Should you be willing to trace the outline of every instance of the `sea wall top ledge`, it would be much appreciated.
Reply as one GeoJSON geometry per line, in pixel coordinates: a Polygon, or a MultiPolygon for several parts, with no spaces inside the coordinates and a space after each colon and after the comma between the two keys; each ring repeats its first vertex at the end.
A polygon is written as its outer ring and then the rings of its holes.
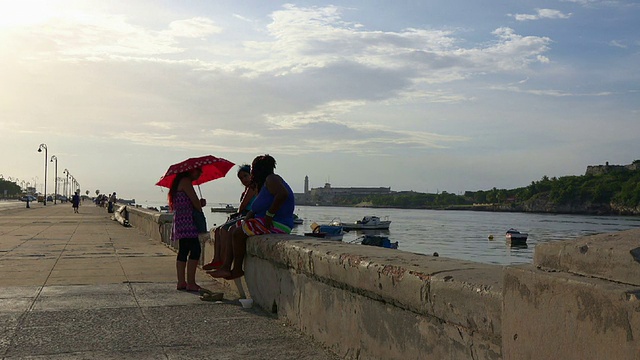
{"type": "Polygon", "coordinates": [[[534,257],[534,265],[544,270],[555,271],[560,271],[609,280],[636,286],[640,286],[640,228],[620,232],[587,236],[572,240],[543,243],[536,245],[534,257]]]}
{"type": "Polygon", "coordinates": [[[421,314],[433,316],[493,336],[500,336],[501,328],[502,266],[492,265],[412,253],[391,249],[332,241],[322,241],[294,235],[263,235],[249,238],[247,244],[248,254],[273,263],[279,267],[303,274],[318,281],[421,314]]]}
{"type": "Polygon", "coordinates": [[[126,211],[130,213],[140,217],[149,219],[149,220],[159,224],[173,222],[173,214],[169,213],[160,213],[156,211],[132,206],[126,206],[126,211]]]}

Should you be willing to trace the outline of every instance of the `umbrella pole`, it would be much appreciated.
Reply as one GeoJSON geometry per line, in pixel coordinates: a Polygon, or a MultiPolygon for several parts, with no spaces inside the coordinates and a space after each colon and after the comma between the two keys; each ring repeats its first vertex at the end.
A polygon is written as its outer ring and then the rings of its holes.
{"type": "Polygon", "coordinates": [[[200,199],[202,199],[202,195],[200,187],[200,185],[196,185],[198,186],[199,193],[200,195],[200,199]]]}

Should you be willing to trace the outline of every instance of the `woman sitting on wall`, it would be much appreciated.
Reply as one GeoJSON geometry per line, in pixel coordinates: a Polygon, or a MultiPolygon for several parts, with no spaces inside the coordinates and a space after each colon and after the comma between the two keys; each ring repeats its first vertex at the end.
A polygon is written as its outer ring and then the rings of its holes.
{"type": "Polygon", "coordinates": [[[293,215],[295,204],[293,192],[290,187],[279,175],[275,174],[276,160],[268,154],[254,158],[251,169],[251,184],[259,191],[252,205],[252,209],[241,223],[232,232],[232,245],[227,249],[224,263],[220,269],[210,273],[211,276],[229,280],[244,276],[243,263],[246,251],[246,239],[250,236],[268,234],[289,234],[293,226],[293,215]]]}
{"type": "Polygon", "coordinates": [[[252,204],[256,196],[255,188],[251,184],[251,166],[247,164],[243,164],[239,169],[237,174],[238,178],[245,188],[241,196],[241,201],[236,214],[230,215],[228,221],[214,230],[214,256],[211,262],[202,266],[203,270],[213,270],[218,268],[223,265],[224,260],[223,255],[227,250],[227,246],[231,246],[231,231],[234,225],[246,216],[252,208],[252,204]]]}

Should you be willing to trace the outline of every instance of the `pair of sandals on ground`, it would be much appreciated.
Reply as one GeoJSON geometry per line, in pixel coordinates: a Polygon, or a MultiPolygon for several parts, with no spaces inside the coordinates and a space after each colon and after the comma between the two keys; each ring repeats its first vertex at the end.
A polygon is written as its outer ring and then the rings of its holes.
{"type": "Polygon", "coordinates": [[[220,292],[214,292],[210,290],[201,287],[197,285],[194,287],[190,287],[186,282],[177,286],[177,290],[191,292],[197,292],[200,296],[200,300],[205,301],[220,301],[224,298],[224,293],[220,292]]]}

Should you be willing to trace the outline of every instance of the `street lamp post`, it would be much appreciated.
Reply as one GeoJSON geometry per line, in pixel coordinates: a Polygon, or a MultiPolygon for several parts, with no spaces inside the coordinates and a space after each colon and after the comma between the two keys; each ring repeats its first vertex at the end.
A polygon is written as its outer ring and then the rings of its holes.
{"type": "Polygon", "coordinates": [[[63,174],[66,174],[66,177],[64,185],[64,193],[68,200],[68,187],[69,173],[68,169],[65,169],[63,172],[63,174]]]}
{"type": "Polygon", "coordinates": [[[55,177],[54,196],[54,205],[57,204],[58,186],[57,167],[57,156],[53,155],[50,161],[53,162],[54,162],[55,159],[55,177]]]}
{"type": "Polygon", "coordinates": [[[48,152],[47,145],[43,143],[39,145],[38,152],[42,152],[43,147],[45,151],[44,163],[45,167],[44,178],[44,191],[43,202],[44,206],[46,206],[47,200],[47,174],[48,152]]]}

